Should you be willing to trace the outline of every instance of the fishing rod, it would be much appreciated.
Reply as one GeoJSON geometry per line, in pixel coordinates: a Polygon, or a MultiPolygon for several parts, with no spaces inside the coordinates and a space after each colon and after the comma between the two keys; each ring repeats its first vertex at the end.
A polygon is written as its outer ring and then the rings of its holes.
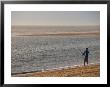
{"type": "MultiPolygon", "coordinates": [[[[73,48],[79,51],[82,55],[83,57],[84,53],[79,49],[73,48]]],[[[89,55],[93,55],[91,54],[89,53],[89,55]]]]}
{"type": "MultiPolygon", "coordinates": [[[[81,52],[80,48],[79,50],[82,54],[83,56],[84,54],[85,53],[81,52]]],[[[89,51],[89,55],[93,55],[90,53],[90,49],[89,51]]]]}
{"type": "Polygon", "coordinates": [[[83,55],[83,53],[80,49],[76,48],[73,48],[78,51],[83,55]]]}
{"type": "Polygon", "coordinates": [[[80,53],[83,55],[84,54],[79,48],[80,53]]]}

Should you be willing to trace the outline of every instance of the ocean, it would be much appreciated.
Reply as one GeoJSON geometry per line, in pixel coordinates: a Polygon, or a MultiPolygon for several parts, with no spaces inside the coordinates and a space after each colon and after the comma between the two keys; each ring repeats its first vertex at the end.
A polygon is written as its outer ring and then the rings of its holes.
{"type": "Polygon", "coordinates": [[[42,36],[44,35],[36,36],[38,35],[30,36],[22,36],[24,35],[19,36],[19,34],[17,37],[15,30],[12,34],[11,39],[11,72],[12,74],[19,73],[37,71],[43,71],[51,69],[57,69],[61,68],[74,66],[79,65],[83,65],[84,61],[84,56],[82,56],[82,52],[84,52],[85,48],[88,48],[90,52],[89,57],[89,64],[92,63],[100,63],[100,36],[98,35],[52,35],[54,36],[50,35],[42,36]]]}
{"type": "Polygon", "coordinates": [[[99,32],[100,28],[95,26],[96,27],[14,27],[16,26],[12,27],[11,40],[11,73],[13,74],[27,72],[38,71],[42,71],[54,69],[59,69],[61,68],[74,66],[79,65],[83,65],[84,61],[84,56],[82,56],[82,51],[83,53],[85,49],[88,48],[90,52],[89,57],[89,64],[92,63],[100,63],[100,33],[87,34],[88,31],[88,33],[93,32],[99,32]],[[65,32],[67,32],[71,34],[69,35],[68,33],[66,36],[65,32]],[[79,34],[83,32],[87,32],[83,34],[79,34]],[[78,32],[73,35],[75,33],[72,33],[70,32],[78,32]],[[58,34],[56,33],[60,32],[60,34],[58,34]],[[48,33],[50,34],[52,35],[48,35],[48,33]],[[63,34],[61,33],[62,31],[63,33],[63,34]],[[78,33],[78,36],[77,34],[78,33]]]}

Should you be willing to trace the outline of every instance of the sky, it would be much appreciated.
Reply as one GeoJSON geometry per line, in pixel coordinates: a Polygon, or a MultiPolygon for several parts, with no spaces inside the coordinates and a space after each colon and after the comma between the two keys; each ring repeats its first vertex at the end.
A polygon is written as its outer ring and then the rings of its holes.
{"type": "Polygon", "coordinates": [[[90,25],[100,25],[100,12],[98,11],[12,11],[11,16],[11,24],[14,25],[23,25],[34,26],[32,25],[37,26],[70,26],[85,25],[83,26],[87,25],[85,26],[90,25]]]}

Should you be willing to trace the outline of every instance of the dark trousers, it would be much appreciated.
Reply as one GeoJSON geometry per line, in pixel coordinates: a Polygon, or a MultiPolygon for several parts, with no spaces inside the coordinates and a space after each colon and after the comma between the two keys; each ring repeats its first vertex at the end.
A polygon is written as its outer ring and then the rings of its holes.
{"type": "Polygon", "coordinates": [[[84,67],[86,62],[88,65],[88,57],[85,57],[84,62],[84,67]]]}

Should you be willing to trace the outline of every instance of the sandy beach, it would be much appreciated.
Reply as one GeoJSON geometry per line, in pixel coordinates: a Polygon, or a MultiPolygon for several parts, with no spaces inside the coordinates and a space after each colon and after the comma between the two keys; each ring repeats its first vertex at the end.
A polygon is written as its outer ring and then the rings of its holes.
{"type": "Polygon", "coordinates": [[[98,64],[91,64],[87,66],[77,66],[72,68],[72,67],[64,68],[57,70],[59,69],[48,70],[40,72],[42,71],[39,72],[37,71],[24,73],[19,74],[21,73],[17,74],[11,76],[20,77],[99,77],[100,75],[100,65],[98,64]]]}

